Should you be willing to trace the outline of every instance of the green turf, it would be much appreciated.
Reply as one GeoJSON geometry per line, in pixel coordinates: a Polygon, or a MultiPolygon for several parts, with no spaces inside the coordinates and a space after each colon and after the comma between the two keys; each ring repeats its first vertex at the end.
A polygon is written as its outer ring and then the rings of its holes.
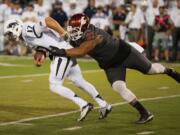
{"type": "MultiPolygon", "coordinates": [[[[151,123],[144,125],[136,125],[132,122],[137,119],[137,113],[128,105],[114,107],[113,111],[107,120],[101,121],[97,120],[98,114],[97,110],[93,111],[83,123],[77,123],[78,113],[61,117],[49,118],[26,122],[33,125],[14,125],[0,126],[0,135],[64,135],[68,134],[79,135],[100,135],[98,134],[107,135],[111,134],[115,135],[118,134],[127,135],[133,135],[140,132],[147,131],[152,131],[158,135],[178,135],[180,132],[180,110],[179,106],[180,102],[180,98],[176,97],[176,98],[156,100],[154,101],[147,101],[143,103],[155,114],[155,120],[151,123]],[[63,131],[64,128],[74,127],[75,126],[79,126],[83,128],[72,131],[63,131]]],[[[59,113],[78,109],[76,105],[50,92],[48,87],[48,75],[36,77],[0,78],[0,123],[8,122],[33,117],[59,113]],[[26,81],[30,81],[29,83],[25,83],[26,81]]],[[[180,86],[172,79],[163,75],[148,76],[132,70],[127,71],[127,86],[136,94],[138,98],[150,98],[162,96],[176,95],[180,95],[180,86]]],[[[108,83],[104,74],[98,67],[94,61],[78,61],[83,71],[96,70],[99,72],[84,72],[84,77],[90,82],[95,85],[98,90],[101,94],[108,102],[113,103],[122,102],[123,100],[113,91],[108,83]]],[[[0,76],[19,75],[40,74],[49,72],[49,61],[46,61],[42,67],[38,68],[33,65],[32,59],[13,57],[8,57],[0,56],[0,63],[16,64],[16,67],[0,66],[0,76]]],[[[94,101],[86,94],[71,84],[66,79],[65,85],[71,88],[80,96],[96,105],[94,101]]],[[[169,66],[173,66],[180,72],[180,66],[171,64],[166,65],[169,66]]]]}

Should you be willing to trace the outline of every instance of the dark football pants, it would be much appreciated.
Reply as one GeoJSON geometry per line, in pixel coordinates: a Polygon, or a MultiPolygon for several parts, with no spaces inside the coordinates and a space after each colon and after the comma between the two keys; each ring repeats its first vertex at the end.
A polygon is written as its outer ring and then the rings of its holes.
{"type": "Polygon", "coordinates": [[[120,80],[122,81],[126,81],[126,70],[127,68],[132,69],[134,69],[140,71],[142,73],[147,74],[150,69],[152,64],[151,63],[145,56],[132,47],[131,48],[131,52],[128,57],[124,60],[124,62],[116,66],[106,69],[105,72],[109,82],[111,83],[111,85],[116,81],[120,80]]]}

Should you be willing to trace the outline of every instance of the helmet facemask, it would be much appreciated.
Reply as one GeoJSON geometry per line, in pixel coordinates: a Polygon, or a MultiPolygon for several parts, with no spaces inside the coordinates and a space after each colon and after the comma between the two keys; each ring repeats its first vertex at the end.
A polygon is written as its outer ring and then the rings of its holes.
{"type": "Polygon", "coordinates": [[[83,35],[84,31],[85,31],[84,26],[85,25],[87,20],[86,21],[84,17],[82,17],[80,21],[80,26],[74,27],[70,25],[68,25],[67,29],[68,35],[69,33],[70,38],[72,41],[76,41],[80,39],[83,35]]]}
{"type": "Polygon", "coordinates": [[[74,41],[75,41],[81,38],[83,34],[84,33],[80,30],[82,29],[78,27],[74,27],[74,29],[72,26],[68,26],[67,29],[68,32],[71,40],[74,41]]]}

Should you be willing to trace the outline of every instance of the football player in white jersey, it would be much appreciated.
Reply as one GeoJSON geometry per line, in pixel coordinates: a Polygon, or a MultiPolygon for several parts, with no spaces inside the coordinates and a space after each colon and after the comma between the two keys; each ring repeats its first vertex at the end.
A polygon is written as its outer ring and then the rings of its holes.
{"type": "MultiPolygon", "coordinates": [[[[49,79],[50,85],[50,90],[55,93],[59,95],[72,101],[80,107],[81,112],[78,121],[82,121],[91,110],[92,110],[93,106],[92,104],[77,96],[73,91],[68,88],[63,86],[64,78],[67,77],[72,83],[78,87],[79,87],[90,95],[97,103],[100,107],[100,119],[106,118],[109,112],[110,112],[112,107],[102,98],[95,88],[95,87],[85,80],[84,79],[81,73],[79,65],[76,63],[76,59],[74,59],[67,57],[55,57],[50,55],[52,61],[50,67],[50,75],[49,79]]],[[[23,24],[20,20],[15,19],[9,20],[5,23],[4,31],[4,35],[13,40],[22,40],[24,41],[33,48],[35,48],[36,52],[34,56],[35,62],[40,67],[43,63],[50,47],[57,47],[61,49],[65,49],[72,48],[71,45],[70,45],[66,42],[50,28],[53,28],[53,24],[58,22],[53,19],[49,17],[47,17],[36,24],[28,25],[23,24]]]]}

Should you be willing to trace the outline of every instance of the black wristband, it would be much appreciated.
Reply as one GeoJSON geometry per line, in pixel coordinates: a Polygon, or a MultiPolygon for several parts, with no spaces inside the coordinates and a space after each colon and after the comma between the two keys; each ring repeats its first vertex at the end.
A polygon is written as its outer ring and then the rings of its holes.
{"type": "Polygon", "coordinates": [[[57,52],[57,56],[63,57],[67,57],[65,56],[67,55],[65,49],[58,49],[57,52]]]}

